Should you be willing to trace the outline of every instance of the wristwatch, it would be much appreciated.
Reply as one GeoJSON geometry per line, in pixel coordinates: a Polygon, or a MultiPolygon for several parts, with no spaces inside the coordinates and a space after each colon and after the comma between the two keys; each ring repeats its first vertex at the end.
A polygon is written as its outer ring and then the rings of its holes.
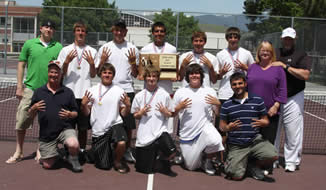
{"type": "Polygon", "coordinates": [[[286,66],[285,70],[288,71],[288,68],[291,66],[288,64],[286,64],[286,66]]]}

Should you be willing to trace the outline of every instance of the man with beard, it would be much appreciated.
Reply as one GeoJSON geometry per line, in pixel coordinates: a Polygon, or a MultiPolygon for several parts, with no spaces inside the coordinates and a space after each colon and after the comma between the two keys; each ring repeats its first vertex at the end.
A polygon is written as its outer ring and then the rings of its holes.
{"type": "Polygon", "coordinates": [[[279,49],[276,52],[278,62],[274,62],[273,65],[283,67],[286,73],[287,83],[287,96],[288,98],[287,103],[281,106],[280,123],[277,136],[275,142],[276,149],[279,150],[280,140],[280,134],[283,125],[285,131],[285,143],[284,147],[285,167],[285,171],[289,172],[293,172],[298,169],[301,162],[304,123],[303,119],[304,113],[304,96],[305,82],[309,79],[311,67],[311,60],[305,52],[295,48],[296,31],[290,27],[283,30],[281,37],[283,47],[279,49]]]}

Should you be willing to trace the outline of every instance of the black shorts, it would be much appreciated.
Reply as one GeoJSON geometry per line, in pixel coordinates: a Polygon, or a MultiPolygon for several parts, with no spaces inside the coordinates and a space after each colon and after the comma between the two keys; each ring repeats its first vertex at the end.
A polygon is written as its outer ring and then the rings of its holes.
{"type": "Polygon", "coordinates": [[[109,169],[112,167],[113,163],[113,154],[114,148],[117,142],[123,141],[127,141],[127,135],[123,127],[123,124],[119,124],[112,126],[105,134],[99,137],[93,137],[92,140],[92,147],[88,152],[88,157],[90,161],[94,163],[97,168],[104,169],[109,169]]]}
{"type": "Polygon", "coordinates": [[[176,147],[170,135],[166,132],[165,131],[162,135],[151,144],[147,146],[143,147],[136,147],[136,162],[135,167],[137,172],[146,173],[146,174],[155,172],[154,171],[156,159],[156,158],[159,152],[161,152],[162,153],[164,157],[168,157],[172,154],[176,152],[176,147]]]}
{"type": "Polygon", "coordinates": [[[86,116],[82,113],[80,107],[81,109],[81,99],[76,99],[76,100],[78,107],[78,115],[76,119],[77,129],[83,131],[81,130],[86,130],[91,129],[90,120],[90,115],[86,116]]]}
{"type": "MultiPolygon", "coordinates": [[[[123,117],[122,117],[124,124],[125,130],[128,131],[134,129],[136,129],[136,124],[135,119],[132,113],[129,113],[127,116],[123,117]]],[[[135,96],[135,93],[127,93],[127,94],[130,99],[131,105],[132,105],[133,100],[135,96]]]]}

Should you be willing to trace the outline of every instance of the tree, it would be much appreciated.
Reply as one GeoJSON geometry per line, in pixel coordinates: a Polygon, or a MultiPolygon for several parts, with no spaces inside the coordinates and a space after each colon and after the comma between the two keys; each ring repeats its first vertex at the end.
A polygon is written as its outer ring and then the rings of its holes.
{"type": "Polygon", "coordinates": [[[118,18],[119,16],[116,5],[114,0],[112,4],[109,4],[107,0],[44,0],[43,4],[44,8],[39,16],[41,21],[48,19],[52,20],[58,25],[56,29],[61,29],[61,20],[62,10],[64,10],[64,31],[72,31],[73,24],[77,21],[83,21],[88,27],[88,31],[93,32],[107,32],[112,25],[112,21],[118,18]],[[95,9],[79,8],[83,7],[102,8],[100,9],[95,9]],[[58,6],[66,7],[64,9],[58,6]],[[50,6],[57,6],[55,7],[48,7],[50,6]]]}
{"type": "MultiPolygon", "coordinates": [[[[195,17],[191,16],[188,16],[181,12],[179,14],[179,29],[178,48],[185,49],[191,49],[192,47],[191,36],[194,31],[198,31],[199,30],[198,21],[193,18],[195,17]]],[[[175,44],[176,28],[178,15],[174,13],[171,9],[163,9],[161,13],[160,14],[156,13],[155,13],[153,21],[158,22],[159,21],[164,23],[166,27],[167,32],[166,33],[167,37],[167,41],[172,44],[175,44]]]]}

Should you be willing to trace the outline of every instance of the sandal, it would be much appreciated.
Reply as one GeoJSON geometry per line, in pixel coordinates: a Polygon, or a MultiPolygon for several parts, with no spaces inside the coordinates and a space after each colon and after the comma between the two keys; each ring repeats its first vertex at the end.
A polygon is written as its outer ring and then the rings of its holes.
{"type": "Polygon", "coordinates": [[[114,169],[118,172],[122,174],[125,174],[129,172],[129,168],[126,164],[122,163],[121,163],[114,165],[114,169]]]}
{"type": "Polygon", "coordinates": [[[14,164],[22,160],[23,159],[23,155],[22,154],[17,157],[12,156],[7,160],[6,161],[7,164],[14,164]]]}

